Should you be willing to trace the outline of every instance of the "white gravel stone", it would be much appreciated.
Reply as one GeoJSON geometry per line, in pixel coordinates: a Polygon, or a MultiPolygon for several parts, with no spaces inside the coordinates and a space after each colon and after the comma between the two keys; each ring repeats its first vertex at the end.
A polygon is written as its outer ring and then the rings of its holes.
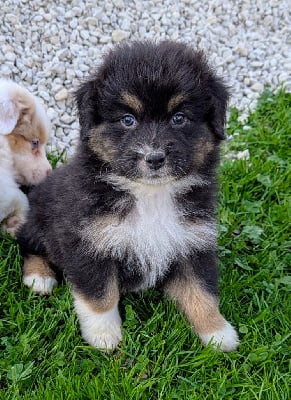
{"type": "Polygon", "coordinates": [[[53,122],[55,121],[53,120],[57,120],[58,116],[58,114],[56,110],[53,108],[51,107],[47,109],[47,114],[49,119],[53,122]]]}
{"type": "Polygon", "coordinates": [[[66,113],[65,114],[61,116],[60,121],[66,124],[70,124],[74,122],[75,118],[76,117],[71,116],[66,113]]]}
{"type": "Polygon", "coordinates": [[[258,92],[262,92],[264,88],[264,85],[260,83],[256,83],[252,85],[251,88],[253,91],[258,92]]]}
{"type": "Polygon", "coordinates": [[[257,1],[249,0],[234,1],[222,0],[200,2],[196,0],[165,0],[161,2],[154,0],[116,0],[100,2],[89,0],[43,0],[33,1],[5,0],[1,6],[0,41],[0,77],[12,78],[43,99],[53,126],[53,134],[50,145],[51,150],[67,149],[68,155],[72,154],[77,143],[79,126],[76,112],[71,95],[85,78],[92,74],[99,63],[103,54],[116,43],[125,40],[139,40],[150,39],[156,41],[167,39],[182,41],[203,49],[209,57],[212,64],[230,87],[232,95],[230,105],[235,106],[241,111],[240,120],[246,119],[249,110],[255,107],[257,98],[267,84],[275,87],[283,83],[291,91],[291,45],[290,0],[257,1]]]}
{"type": "Polygon", "coordinates": [[[68,92],[66,88],[64,88],[60,90],[56,93],[55,97],[54,95],[56,101],[61,101],[66,100],[68,96],[68,92]]]}
{"type": "Polygon", "coordinates": [[[127,32],[120,30],[114,30],[112,33],[112,41],[115,42],[119,42],[123,40],[128,38],[129,34],[127,32]]]}

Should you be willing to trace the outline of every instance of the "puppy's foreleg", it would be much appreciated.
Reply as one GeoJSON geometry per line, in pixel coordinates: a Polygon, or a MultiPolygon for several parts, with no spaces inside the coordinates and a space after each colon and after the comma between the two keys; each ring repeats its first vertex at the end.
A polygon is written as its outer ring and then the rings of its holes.
{"type": "MultiPolygon", "coordinates": [[[[177,267],[172,275],[165,284],[164,289],[166,295],[173,299],[181,310],[186,316],[194,330],[201,339],[204,344],[212,343],[215,348],[219,348],[223,351],[231,351],[236,349],[239,343],[237,333],[230,323],[226,321],[219,311],[219,304],[218,297],[210,292],[205,281],[200,276],[199,279],[195,276],[193,266],[189,265],[182,265],[177,267]]],[[[203,268],[207,268],[206,264],[203,268]]]]}
{"type": "Polygon", "coordinates": [[[115,348],[122,339],[121,328],[121,320],[118,309],[119,291],[117,281],[115,277],[113,277],[107,284],[101,296],[97,297],[92,297],[80,292],[80,289],[74,289],[73,293],[75,309],[79,319],[81,332],[84,339],[91,345],[102,349],[111,350],[115,348]]]}
{"type": "Polygon", "coordinates": [[[39,294],[44,295],[52,293],[53,287],[57,285],[57,282],[54,271],[51,269],[47,261],[42,257],[34,255],[29,255],[24,258],[23,273],[23,283],[27,286],[32,289],[33,292],[39,294]]]}
{"type": "Polygon", "coordinates": [[[21,225],[25,222],[27,214],[29,207],[27,196],[17,187],[9,190],[7,194],[0,199],[0,208],[2,211],[5,210],[4,214],[0,213],[0,224],[2,221],[1,227],[1,231],[7,232],[14,236],[21,225]]]}

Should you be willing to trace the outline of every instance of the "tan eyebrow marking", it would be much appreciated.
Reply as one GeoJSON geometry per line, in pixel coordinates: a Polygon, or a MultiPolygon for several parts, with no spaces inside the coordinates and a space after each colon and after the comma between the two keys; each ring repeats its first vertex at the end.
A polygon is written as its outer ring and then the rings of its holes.
{"type": "Polygon", "coordinates": [[[169,113],[173,111],[175,107],[176,107],[186,99],[186,96],[182,94],[178,94],[171,97],[168,103],[168,111],[169,113]]]}
{"type": "Polygon", "coordinates": [[[138,114],[140,114],[143,110],[143,105],[141,101],[134,95],[133,95],[126,92],[121,95],[122,99],[125,103],[127,105],[134,111],[138,114]]]}

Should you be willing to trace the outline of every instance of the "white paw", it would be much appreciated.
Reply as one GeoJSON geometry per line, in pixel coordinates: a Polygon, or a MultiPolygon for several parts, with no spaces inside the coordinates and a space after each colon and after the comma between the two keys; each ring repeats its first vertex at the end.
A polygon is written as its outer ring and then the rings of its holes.
{"type": "Polygon", "coordinates": [[[41,276],[37,274],[31,274],[23,277],[23,283],[27,286],[32,289],[33,292],[37,294],[44,295],[51,294],[54,286],[57,286],[57,281],[54,277],[50,276],[41,276]]]}
{"type": "Polygon", "coordinates": [[[79,319],[82,336],[86,342],[95,347],[107,350],[111,350],[115,349],[122,338],[121,329],[121,319],[119,314],[117,304],[114,308],[107,312],[101,313],[94,312],[86,305],[79,302],[75,299],[75,308],[79,319]]]}
{"type": "Polygon", "coordinates": [[[227,352],[235,350],[238,346],[239,345],[239,341],[238,336],[236,331],[232,326],[231,324],[226,321],[226,324],[224,328],[220,330],[210,333],[205,334],[201,334],[199,335],[202,341],[205,345],[212,343],[215,348],[220,348],[222,351],[227,352]]]}
{"type": "Polygon", "coordinates": [[[88,329],[81,326],[82,336],[86,342],[87,342],[92,346],[102,349],[109,350],[114,350],[122,339],[121,329],[120,326],[110,326],[112,327],[104,326],[96,326],[92,329],[88,329]]]}

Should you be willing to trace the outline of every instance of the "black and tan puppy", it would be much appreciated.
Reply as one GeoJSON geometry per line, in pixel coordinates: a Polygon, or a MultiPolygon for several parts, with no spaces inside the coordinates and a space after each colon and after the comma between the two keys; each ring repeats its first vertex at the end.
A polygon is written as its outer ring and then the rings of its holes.
{"type": "Polygon", "coordinates": [[[237,333],[219,312],[217,277],[215,208],[216,182],[215,170],[219,154],[219,145],[224,136],[225,113],[228,95],[225,87],[208,65],[203,55],[180,43],[164,42],[158,44],[138,42],[119,46],[109,53],[95,75],[80,87],[76,95],[81,127],[80,142],[76,156],[70,163],[57,170],[30,193],[31,209],[26,223],[17,236],[24,256],[24,283],[38,293],[50,293],[56,281],[53,269],[55,265],[64,272],[72,287],[75,305],[84,339],[93,346],[114,349],[121,339],[121,320],[117,309],[121,293],[157,286],[173,299],[185,314],[196,332],[205,344],[211,341],[225,351],[234,350],[238,344],[237,333]]]}

